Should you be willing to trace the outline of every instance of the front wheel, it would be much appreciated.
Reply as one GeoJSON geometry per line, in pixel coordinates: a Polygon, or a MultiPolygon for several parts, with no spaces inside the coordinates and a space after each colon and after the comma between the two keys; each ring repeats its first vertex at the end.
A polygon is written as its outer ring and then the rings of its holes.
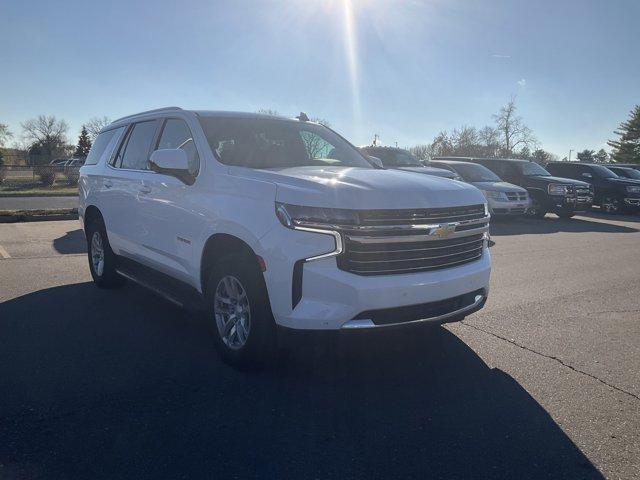
{"type": "Polygon", "coordinates": [[[558,212],[557,213],[558,217],[562,219],[569,219],[575,216],[575,212],[571,210],[562,210],[558,212]]]}
{"type": "Polygon", "coordinates": [[[253,265],[246,257],[239,255],[230,255],[219,260],[212,270],[207,286],[207,313],[214,335],[216,346],[223,360],[232,365],[242,367],[251,367],[262,366],[272,359],[276,348],[276,330],[268,300],[266,288],[257,265],[253,265]]]}
{"type": "Polygon", "coordinates": [[[532,198],[531,201],[531,205],[527,211],[527,215],[534,218],[540,219],[544,218],[547,212],[541,205],[538,201],[532,198]]]}
{"type": "Polygon", "coordinates": [[[620,212],[621,208],[619,199],[613,196],[604,196],[601,202],[601,210],[606,213],[616,214],[620,212]]]}

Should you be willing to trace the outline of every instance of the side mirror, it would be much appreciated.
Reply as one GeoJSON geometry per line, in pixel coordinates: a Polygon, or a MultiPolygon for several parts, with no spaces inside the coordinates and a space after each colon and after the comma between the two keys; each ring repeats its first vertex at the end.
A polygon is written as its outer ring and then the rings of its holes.
{"type": "Polygon", "coordinates": [[[182,149],[161,149],[154,151],[151,155],[149,162],[150,170],[159,173],[174,176],[187,183],[193,183],[193,176],[189,171],[189,166],[186,152],[182,149]]]}
{"type": "Polygon", "coordinates": [[[592,174],[590,173],[584,172],[586,173],[582,173],[582,177],[591,179],[592,178],[593,178],[592,174]]]}
{"type": "Polygon", "coordinates": [[[384,166],[380,158],[373,156],[368,156],[368,160],[377,168],[382,169],[384,169],[384,166]]]}

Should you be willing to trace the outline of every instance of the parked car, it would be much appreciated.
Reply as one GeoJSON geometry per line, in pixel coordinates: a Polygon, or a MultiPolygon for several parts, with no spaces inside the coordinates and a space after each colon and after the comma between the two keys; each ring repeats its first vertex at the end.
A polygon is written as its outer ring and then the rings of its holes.
{"type": "Polygon", "coordinates": [[[640,164],[626,163],[609,163],[605,164],[602,164],[608,168],[612,166],[629,168],[637,170],[640,170],[640,164]]]}
{"type": "Polygon", "coordinates": [[[590,210],[593,200],[593,194],[588,183],[568,178],[554,177],[540,165],[532,161],[513,159],[493,159],[458,157],[447,157],[452,160],[465,160],[480,164],[488,168],[505,181],[523,187],[528,191],[530,199],[530,206],[527,213],[532,216],[539,218],[544,217],[547,212],[552,212],[562,218],[570,218],[577,212],[590,210]]]}
{"type": "Polygon", "coordinates": [[[640,180],[640,170],[627,167],[615,166],[606,163],[606,167],[617,175],[622,178],[627,178],[633,180],[640,180]]]}
{"type": "Polygon", "coordinates": [[[471,184],[482,191],[488,203],[490,214],[493,216],[511,217],[524,215],[527,211],[530,205],[530,200],[527,190],[516,185],[505,182],[489,169],[479,164],[468,162],[434,159],[428,164],[435,167],[449,169],[456,173],[466,182],[471,184]]]}
{"type": "Polygon", "coordinates": [[[200,305],[207,313],[218,349],[227,362],[239,364],[259,362],[272,352],[278,328],[309,330],[354,330],[444,323],[459,320],[482,307],[487,299],[491,262],[488,246],[489,213],[482,193],[470,185],[437,177],[376,168],[353,145],[331,130],[319,124],[264,115],[185,110],[168,107],[119,119],[104,129],[96,139],[81,171],[79,213],[86,236],[90,271],[95,284],[104,288],[121,286],[125,278],[140,283],[180,305],[200,305]]]}
{"type": "Polygon", "coordinates": [[[395,169],[436,176],[457,180],[462,180],[460,176],[448,169],[437,168],[426,166],[407,150],[398,148],[374,146],[360,147],[361,152],[367,155],[372,156],[380,160],[385,169],[395,169]]]}
{"type": "Polygon", "coordinates": [[[590,184],[594,192],[594,203],[600,205],[601,210],[608,213],[618,213],[622,211],[629,211],[634,212],[640,210],[640,181],[620,177],[605,166],[598,164],[589,164],[578,162],[552,162],[547,165],[547,169],[554,174],[561,175],[569,178],[580,179],[590,184]]]}

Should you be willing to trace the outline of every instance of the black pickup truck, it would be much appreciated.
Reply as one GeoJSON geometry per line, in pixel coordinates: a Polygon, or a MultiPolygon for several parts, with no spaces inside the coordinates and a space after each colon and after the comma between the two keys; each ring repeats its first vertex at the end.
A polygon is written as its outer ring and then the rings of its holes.
{"type": "Polygon", "coordinates": [[[471,158],[467,160],[483,165],[493,171],[504,181],[518,185],[526,189],[531,197],[531,205],[527,213],[538,218],[544,217],[547,212],[552,212],[562,218],[571,218],[575,213],[590,209],[593,201],[593,191],[589,184],[578,180],[553,176],[540,165],[532,161],[512,159],[493,159],[471,158]]]}
{"type": "Polygon", "coordinates": [[[547,169],[553,174],[575,179],[580,179],[590,184],[594,191],[594,203],[598,204],[603,212],[611,213],[628,212],[636,212],[640,210],[640,181],[627,178],[622,178],[604,165],[575,162],[552,162],[547,165],[547,169]]]}

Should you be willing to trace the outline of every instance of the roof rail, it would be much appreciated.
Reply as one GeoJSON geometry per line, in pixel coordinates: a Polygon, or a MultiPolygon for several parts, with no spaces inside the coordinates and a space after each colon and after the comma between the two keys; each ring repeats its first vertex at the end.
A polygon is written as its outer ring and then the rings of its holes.
{"type": "Polygon", "coordinates": [[[171,111],[182,110],[182,108],[175,106],[171,106],[169,107],[165,107],[141,112],[125,116],[117,119],[112,122],[113,123],[114,123],[130,118],[146,114],[163,112],[166,111],[171,111]]]}

